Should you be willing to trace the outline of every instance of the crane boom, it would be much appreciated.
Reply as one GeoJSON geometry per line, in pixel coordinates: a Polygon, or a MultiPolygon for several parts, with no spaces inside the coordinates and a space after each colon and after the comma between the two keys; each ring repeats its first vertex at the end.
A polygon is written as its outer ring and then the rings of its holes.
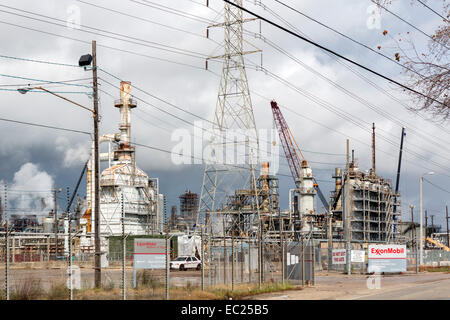
{"type": "MultiPolygon", "coordinates": [[[[279,107],[275,101],[271,101],[271,107],[274,119],[289,167],[296,186],[298,189],[300,186],[300,176],[301,162],[306,160],[301,151],[291,131],[288,126],[286,121],[279,107]]],[[[320,189],[317,182],[315,178],[313,178],[314,186],[315,190],[316,190],[323,205],[328,212],[328,208],[329,209],[327,200],[320,189]]]]}

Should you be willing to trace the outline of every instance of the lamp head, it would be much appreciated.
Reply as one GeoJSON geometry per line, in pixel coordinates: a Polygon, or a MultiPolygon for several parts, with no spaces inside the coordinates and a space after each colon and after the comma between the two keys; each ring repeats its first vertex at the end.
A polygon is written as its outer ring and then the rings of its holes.
{"type": "Polygon", "coordinates": [[[18,92],[22,94],[25,94],[33,89],[33,88],[28,87],[26,88],[21,88],[17,89],[18,92]]]}
{"type": "Polygon", "coordinates": [[[91,64],[92,60],[93,59],[91,54],[85,54],[87,55],[82,55],[79,60],[79,65],[80,67],[85,66],[89,66],[91,64]]]}

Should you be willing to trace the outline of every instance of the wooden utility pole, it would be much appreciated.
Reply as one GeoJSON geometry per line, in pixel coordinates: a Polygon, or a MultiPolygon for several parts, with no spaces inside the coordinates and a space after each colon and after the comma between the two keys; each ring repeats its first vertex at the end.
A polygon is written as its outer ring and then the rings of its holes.
{"type": "Polygon", "coordinates": [[[97,69],[96,44],[95,39],[92,43],[92,54],[93,76],[94,104],[94,163],[94,176],[95,174],[94,193],[95,202],[94,211],[95,242],[95,287],[100,289],[101,285],[101,256],[100,233],[100,210],[99,187],[99,147],[98,134],[99,136],[98,127],[99,118],[98,109],[98,92],[97,69]]]}

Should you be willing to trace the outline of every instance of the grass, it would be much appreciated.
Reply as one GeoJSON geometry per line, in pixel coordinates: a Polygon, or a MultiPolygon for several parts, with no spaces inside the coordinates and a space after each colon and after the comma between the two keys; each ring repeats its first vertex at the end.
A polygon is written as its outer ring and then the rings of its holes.
{"type": "MultiPolygon", "coordinates": [[[[250,296],[267,293],[289,290],[297,290],[302,288],[288,283],[283,284],[274,282],[264,283],[260,289],[257,284],[236,284],[233,292],[231,286],[219,285],[221,286],[206,287],[203,292],[200,287],[189,282],[184,287],[170,287],[170,300],[238,300],[250,296]]],[[[53,284],[48,291],[44,290],[39,279],[34,279],[30,277],[19,282],[11,288],[10,298],[13,300],[65,300],[69,299],[69,292],[65,282],[61,279],[53,284]]],[[[127,299],[132,300],[160,300],[165,299],[166,293],[165,285],[160,279],[156,277],[149,270],[145,270],[137,274],[137,287],[135,290],[130,283],[127,288],[127,299]]],[[[122,296],[122,288],[118,287],[111,281],[104,283],[103,288],[87,288],[79,290],[74,290],[73,297],[77,300],[119,300],[122,296]]],[[[5,291],[0,289],[0,298],[5,299],[5,291]]]]}
{"type": "Polygon", "coordinates": [[[42,281],[31,278],[26,278],[14,286],[13,287],[10,296],[11,300],[35,300],[39,299],[44,296],[45,292],[42,287],[41,282],[42,281]]]}
{"type": "MultiPolygon", "coordinates": [[[[170,300],[238,300],[247,297],[265,293],[269,293],[290,290],[299,290],[302,288],[288,283],[283,284],[279,283],[264,283],[260,290],[257,284],[236,284],[233,292],[230,286],[216,286],[211,288],[207,288],[203,292],[198,285],[197,287],[189,283],[183,287],[170,287],[170,300]]],[[[127,293],[127,299],[132,300],[160,300],[165,299],[165,289],[164,284],[152,287],[142,285],[136,289],[128,288],[127,293]]],[[[89,289],[81,291],[77,293],[75,299],[88,300],[108,300],[121,298],[121,288],[110,290],[100,289],[89,289]]]]}
{"type": "Polygon", "coordinates": [[[50,289],[46,294],[46,298],[50,300],[64,300],[68,299],[69,295],[69,290],[67,287],[65,282],[59,282],[52,285],[50,289]]]}
{"type": "Polygon", "coordinates": [[[419,268],[419,271],[434,272],[441,272],[450,273],[450,266],[435,267],[429,266],[423,266],[419,268]]]}

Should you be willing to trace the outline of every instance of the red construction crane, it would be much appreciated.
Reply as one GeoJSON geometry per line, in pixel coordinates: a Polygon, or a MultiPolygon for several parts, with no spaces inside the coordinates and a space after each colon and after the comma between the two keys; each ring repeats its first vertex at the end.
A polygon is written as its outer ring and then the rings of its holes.
{"type": "MultiPolygon", "coordinates": [[[[283,116],[280,109],[275,101],[271,101],[271,106],[274,119],[284,151],[294,182],[297,188],[301,187],[300,186],[300,171],[302,163],[307,164],[307,161],[303,155],[291,131],[288,126],[286,121],[283,116]],[[301,159],[299,156],[300,153],[301,159]]],[[[329,210],[328,203],[321,191],[315,178],[313,178],[315,188],[323,205],[328,212],[328,208],[329,210]]]]}

